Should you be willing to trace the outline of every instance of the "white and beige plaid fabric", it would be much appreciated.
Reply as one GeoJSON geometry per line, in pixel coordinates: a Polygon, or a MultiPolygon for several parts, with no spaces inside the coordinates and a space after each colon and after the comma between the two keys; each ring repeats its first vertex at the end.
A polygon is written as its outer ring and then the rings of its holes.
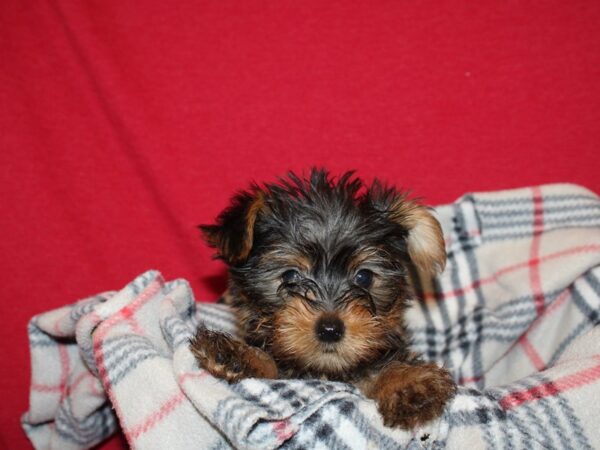
{"type": "Polygon", "coordinates": [[[433,282],[418,286],[420,298],[407,313],[416,349],[428,359],[447,365],[461,387],[441,418],[412,433],[384,427],[375,406],[350,385],[313,380],[245,380],[232,386],[197,367],[187,344],[200,320],[209,327],[235,333],[235,322],[226,305],[196,303],[186,281],[166,282],[157,271],[146,272],[120,291],[98,295],[32,318],[29,329],[32,369],[30,408],[21,419],[25,430],[36,449],[88,449],[116,431],[118,423],[132,448],[144,449],[269,448],[311,449],[418,448],[545,448],[570,449],[600,448],[600,327],[600,200],[595,194],[574,185],[550,185],[532,188],[468,195],[453,204],[437,208],[445,232],[449,258],[445,272],[433,282]]]}

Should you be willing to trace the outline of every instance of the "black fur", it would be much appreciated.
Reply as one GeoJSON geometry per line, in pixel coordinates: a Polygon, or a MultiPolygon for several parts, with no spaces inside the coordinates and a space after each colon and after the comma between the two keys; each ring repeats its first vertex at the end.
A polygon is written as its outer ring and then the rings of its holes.
{"type": "MultiPolygon", "coordinates": [[[[324,170],[313,169],[307,179],[291,173],[278,183],[263,186],[253,185],[249,191],[238,194],[230,206],[218,218],[217,225],[201,226],[202,231],[219,251],[219,257],[230,263],[230,291],[233,305],[245,313],[245,340],[250,344],[269,352],[272,344],[272,317],[286,302],[290,296],[311,297],[310,305],[317,310],[332,311],[349,302],[361,302],[375,315],[384,314],[393,309],[403,308],[412,297],[409,278],[410,259],[406,241],[408,230],[392,219],[394,203],[404,200],[406,195],[377,181],[367,187],[349,171],[336,180],[324,170]],[[245,215],[259,192],[264,198],[264,207],[254,221],[251,251],[247,257],[235,262],[227,252],[235,254],[244,239],[245,215]],[[367,249],[372,252],[366,264],[377,279],[377,289],[362,289],[353,282],[354,273],[349,266],[352,260],[367,249]],[[288,255],[300,255],[310,261],[311,267],[301,281],[290,284],[281,283],[282,274],[287,270],[298,268],[289,265],[288,255]],[[222,246],[214,242],[227,242],[222,246]]],[[[373,358],[353,369],[384,366],[389,360],[408,357],[407,336],[404,324],[400,320],[385,338],[390,343],[373,354],[373,358]]]]}
{"type": "Polygon", "coordinates": [[[417,268],[430,275],[444,267],[446,255],[440,226],[428,210],[404,194],[377,181],[366,187],[351,171],[334,180],[325,170],[313,170],[307,178],[292,174],[275,184],[256,185],[234,197],[231,205],[217,219],[216,224],[200,227],[209,243],[229,266],[230,282],[227,298],[239,314],[245,342],[200,328],[190,346],[199,364],[215,376],[234,382],[249,377],[310,377],[352,382],[377,403],[386,425],[412,428],[440,415],[446,403],[455,394],[455,386],[448,371],[431,363],[425,363],[409,350],[409,338],[404,319],[405,309],[414,296],[410,278],[417,268]]]}

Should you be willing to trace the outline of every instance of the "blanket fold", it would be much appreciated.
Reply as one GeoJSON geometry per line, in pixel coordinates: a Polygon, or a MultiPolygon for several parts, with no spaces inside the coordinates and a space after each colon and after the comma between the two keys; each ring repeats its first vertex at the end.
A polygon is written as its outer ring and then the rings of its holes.
{"type": "Polygon", "coordinates": [[[255,449],[294,448],[600,448],[600,432],[594,422],[600,414],[600,308],[600,200],[591,192],[574,185],[549,185],[523,189],[468,195],[453,204],[437,208],[449,254],[447,270],[436,280],[422,280],[417,292],[421,298],[408,312],[407,320],[413,333],[413,347],[427,359],[447,366],[461,387],[440,419],[410,432],[384,427],[375,405],[350,384],[313,380],[272,380],[250,379],[231,385],[199,369],[187,345],[198,324],[236,334],[236,322],[231,310],[225,305],[196,303],[186,280],[165,281],[158,271],[146,271],[121,290],[100,294],[34,317],[28,327],[32,366],[29,411],[22,416],[23,429],[37,449],[85,449],[97,444],[121,427],[132,449],[242,448],[255,449]]]}

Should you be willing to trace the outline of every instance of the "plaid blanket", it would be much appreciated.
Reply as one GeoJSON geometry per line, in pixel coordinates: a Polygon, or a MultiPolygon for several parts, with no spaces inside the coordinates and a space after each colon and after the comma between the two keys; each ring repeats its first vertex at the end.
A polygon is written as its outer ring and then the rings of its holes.
{"type": "Polygon", "coordinates": [[[411,432],[384,427],[373,402],[365,399],[355,387],[340,382],[248,379],[231,386],[198,368],[187,346],[197,323],[236,334],[236,325],[231,311],[224,305],[195,303],[187,281],[166,282],[157,271],[146,272],[120,291],[101,294],[34,317],[29,324],[32,370],[30,410],[22,416],[23,427],[36,448],[75,449],[90,448],[121,427],[132,449],[230,448],[452,448],[600,448],[600,327],[596,327],[600,320],[600,199],[588,190],[572,185],[550,185],[532,188],[468,195],[456,202],[436,209],[445,232],[449,258],[447,269],[438,279],[417,286],[422,301],[415,302],[407,317],[414,334],[414,349],[429,359],[446,365],[460,385],[457,395],[440,419],[411,432]]]}

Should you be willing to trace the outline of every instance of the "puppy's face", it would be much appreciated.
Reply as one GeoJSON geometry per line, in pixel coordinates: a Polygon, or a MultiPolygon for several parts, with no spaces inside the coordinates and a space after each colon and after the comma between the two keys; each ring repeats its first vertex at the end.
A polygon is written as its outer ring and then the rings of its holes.
{"type": "Polygon", "coordinates": [[[326,172],[313,170],[307,180],[292,175],[278,184],[256,187],[235,197],[232,205],[219,216],[216,225],[201,227],[207,239],[230,268],[230,291],[241,316],[248,342],[269,350],[280,364],[294,371],[337,377],[369,363],[405,344],[399,337],[403,330],[403,312],[412,294],[408,281],[411,264],[429,273],[442,269],[446,260],[440,227],[428,210],[378,182],[366,187],[349,172],[335,181],[326,172]]]}

